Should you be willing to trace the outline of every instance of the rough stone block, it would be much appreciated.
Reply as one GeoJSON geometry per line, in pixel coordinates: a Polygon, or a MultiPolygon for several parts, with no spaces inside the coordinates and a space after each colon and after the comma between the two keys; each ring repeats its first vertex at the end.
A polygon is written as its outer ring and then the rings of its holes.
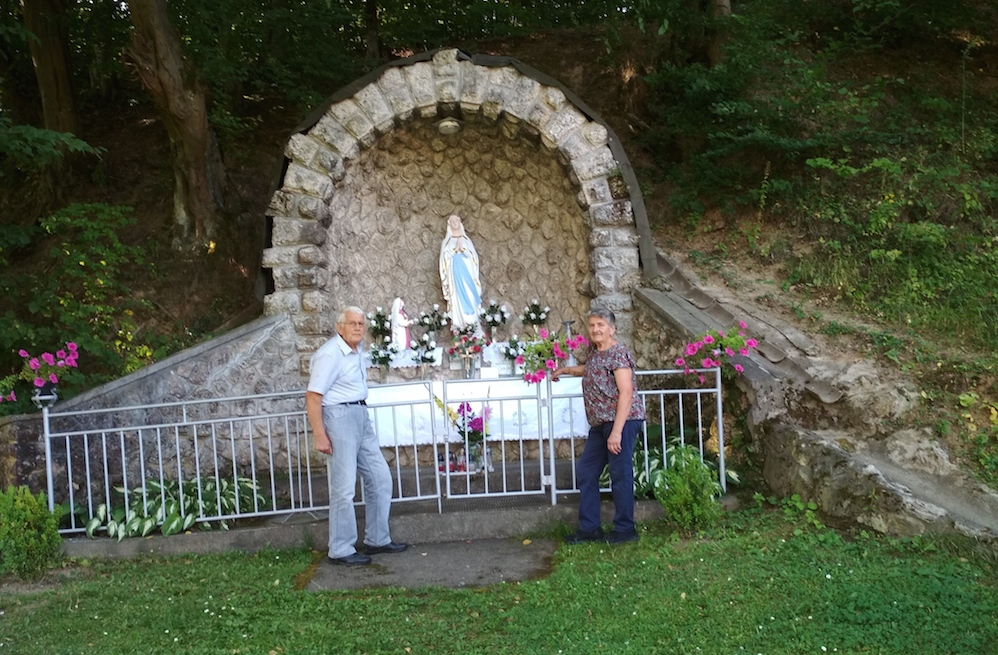
{"type": "Polygon", "coordinates": [[[463,61],[458,63],[462,70],[460,95],[459,100],[464,111],[477,111],[485,98],[485,94],[489,84],[488,72],[484,67],[476,66],[469,61],[463,61]]]}
{"type": "Polygon", "coordinates": [[[564,93],[560,88],[545,86],[541,89],[538,97],[545,105],[555,112],[561,110],[568,102],[564,93]]]}
{"type": "Polygon", "coordinates": [[[356,94],[354,98],[369,119],[379,131],[383,133],[391,129],[394,123],[394,113],[387,100],[382,94],[378,85],[367,85],[356,94]]]}
{"type": "Polygon", "coordinates": [[[581,130],[576,130],[567,134],[561,141],[559,145],[559,151],[570,161],[586,159],[594,153],[597,148],[587,141],[581,130]]]}
{"type": "Polygon", "coordinates": [[[343,159],[338,155],[322,147],[318,152],[315,159],[315,165],[326,171],[331,179],[335,182],[343,180],[346,175],[345,167],[343,159]]]}
{"type": "Polygon", "coordinates": [[[485,97],[482,103],[481,108],[482,115],[487,119],[491,121],[497,120],[501,114],[506,99],[506,95],[510,91],[505,87],[493,85],[486,90],[485,97]]]}
{"type": "Polygon", "coordinates": [[[609,177],[611,173],[617,170],[619,166],[608,147],[603,147],[592,152],[586,157],[572,161],[572,168],[580,181],[584,181],[602,177],[609,177]]]}
{"type": "Polygon", "coordinates": [[[299,335],[296,346],[299,353],[308,353],[308,359],[310,360],[311,356],[331,337],[328,336],[299,335]]]}
{"type": "Polygon", "coordinates": [[[575,129],[585,124],[587,120],[585,116],[573,106],[566,105],[556,112],[545,125],[541,127],[541,133],[545,143],[549,148],[557,147],[560,143],[563,137],[575,129]]]}
{"type": "MultiPolygon", "coordinates": [[[[630,312],[633,308],[633,302],[632,297],[628,294],[606,294],[595,297],[591,302],[591,308],[602,307],[608,309],[616,314],[622,312],[630,312]]],[[[622,317],[619,314],[616,318],[619,326],[622,317]]]]}
{"type": "Polygon", "coordinates": [[[270,215],[291,215],[294,211],[297,199],[297,195],[281,189],[274,193],[268,207],[268,211],[270,215]]]}
{"type": "Polygon", "coordinates": [[[600,203],[592,205],[589,210],[592,223],[595,226],[624,225],[631,225],[634,221],[631,203],[628,201],[615,201],[617,202],[600,203]]]}
{"type": "Polygon", "coordinates": [[[299,314],[292,317],[292,322],[298,334],[307,335],[316,335],[321,334],[320,316],[313,314],[299,314]]]}
{"type": "Polygon", "coordinates": [[[295,290],[281,290],[267,295],[264,299],[264,314],[270,316],[283,313],[291,315],[298,314],[301,310],[301,295],[299,291],[295,290]]]}
{"type": "Polygon", "coordinates": [[[609,144],[609,134],[607,128],[602,124],[594,122],[590,122],[582,129],[582,133],[586,141],[594,148],[603,146],[609,144]]]}
{"type": "Polygon", "coordinates": [[[525,119],[529,116],[531,107],[535,104],[541,86],[539,82],[527,76],[519,76],[506,96],[503,108],[507,113],[518,118],[525,119]]]}
{"type": "Polygon", "coordinates": [[[359,154],[359,144],[356,138],[337,121],[327,114],[314,125],[309,134],[327,144],[332,151],[345,159],[353,159],[359,154]]]}
{"type": "Polygon", "coordinates": [[[301,299],[301,306],[302,310],[309,313],[326,314],[331,313],[331,302],[328,294],[318,291],[310,290],[303,293],[301,299]]]}
{"type": "Polygon", "coordinates": [[[590,261],[592,270],[597,271],[605,269],[609,269],[621,271],[638,267],[638,251],[634,248],[608,247],[604,248],[595,248],[590,255],[590,261]]]}
{"type": "Polygon", "coordinates": [[[300,248],[296,246],[283,246],[279,247],[273,247],[264,249],[262,256],[261,266],[264,268],[269,268],[289,266],[295,265],[298,261],[300,248]]]}
{"type": "Polygon", "coordinates": [[[318,219],[326,206],[326,203],[318,198],[307,196],[301,198],[298,204],[297,212],[300,217],[318,219]]]}
{"type": "Polygon", "coordinates": [[[328,259],[323,250],[314,245],[310,245],[295,249],[296,262],[304,266],[322,266],[328,264],[328,259]]]}
{"type": "Polygon", "coordinates": [[[272,269],[272,275],[275,289],[279,290],[298,289],[298,268],[288,267],[281,267],[272,269]]]}
{"type": "Polygon", "coordinates": [[[317,269],[313,268],[301,268],[296,270],[296,284],[299,289],[314,288],[318,286],[318,280],[317,269]]]}
{"type": "Polygon", "coordinates": [[[593,279],[593,291],[596,296],[601,296],[615,293],[617,289],[616,274],[611,270],[601,270],[595,272],[593,279]]]}
{"type": "Polygon", "coordinates": [[[593,228],[590,233],[589,238],[589,245],[594,248],[607,247],[614,245],[613,235],[610,229],[604,228],[593,228]]]}
{"type": "Polygon", "coordinates": [[[306,135],[300,134],[294,134],[289,140],[285,149],[285,155],[291,160],[305,166],[309,165],[321,145],[315,140],[306,135]]]}
{"type": "Polygon", "coordinates": [[[332,198],[334,189],[332,182],[329,177],[310,169],[305,168],[298,164],[291,163],[284,176],[283,188],[292,191],[296,191],[319,198],[327,202],[332,198]]]}
{"type": "Polygon", "coordinates": [[[592,180],[588,180],[582,183],[582,192],[585,196],[588,205],[594,205],[598,203],[605,203],[611,200],[611,193],[606,178],[597,178],[592,180]]]}
{"type": "Polygon", "coordinates": [[[361,110],[354,98],[349,98],[329,106],[326,114],[331,117],[341,124],[345,124],[348,120],[361,111],[361,110]]]}
{"type": "Polygon", "coordinates": [[[418,63],[403,68],[403,74],[411,91],[415,107],[423,115],[422,110],[432,107],[434,111],[437,100],[432,67],[429,63],[418,63]]]}
{"type": "Polygon", "coordinates": [[[272,246],[278,246],[311,244],[320,245],[325,242],[326,236],[325,229],[314,220],[298,219],[286,217],[274,217],[272,239],[272,246]]]}
{"type": "Polygon", "coordinates": [[[377,84],[391,109],[392,113],[401,120],[408,120],[415,108],[415,101],[401,69],[392,67],[387,69],[379,79],[377,84]]]}
{"type": "Polygon", "coordinates": [[[461,78],[462,68],[457,60],[457,49],[449,49],[439,51],[433,58],[433,69],[436,86],[436,94],[438,101],[446,103],[457,103],[461,97],[461,78]]]}

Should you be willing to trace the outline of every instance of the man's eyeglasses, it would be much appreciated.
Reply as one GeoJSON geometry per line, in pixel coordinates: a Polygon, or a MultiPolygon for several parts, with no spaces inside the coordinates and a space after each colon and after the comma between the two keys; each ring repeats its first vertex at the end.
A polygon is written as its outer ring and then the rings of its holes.
{"type": "Polygon", "coordinates": [[[365,322],[361,321],[345,321],[340,325],[344,325],[350,327],[365,327],[365,322]]]}

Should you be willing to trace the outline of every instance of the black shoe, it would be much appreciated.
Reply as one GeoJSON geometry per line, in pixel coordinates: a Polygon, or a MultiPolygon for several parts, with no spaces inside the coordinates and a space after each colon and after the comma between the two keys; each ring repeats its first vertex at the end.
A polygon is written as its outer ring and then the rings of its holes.
{"type": "Polygon", "coordinates": [[[612,545],[617,545],[630,542],[635,542],[639,541],[639,535],[635,532],[629,532],[623,533],[614,531],[609,534],[607,538],[607,542],[612,545]]]}
{"type": "Polygon", "coordinates": [[[391,554],[403,552],[408,548],[408,544],[404,543],[399,543],[391,541],[388,544],[380,546],[366,546],[365,551],[368,555],[379,554],[391,554]]]}
{"type": "Polygon", "coordinates": [[[601,531],[591,532],[577,531],[576,533],[569,535],[564,538],[564,543],[572,545],[588,542],[605,542],[606,540],[602,532],[601,531]]]}
{"type": "Polygon", "coordinates": [[[328,557],[329,561],[334,564],[349,566],[357,566],[370,564],[372,560],[368,555],[357,552],[344,557],[336,558],[328,557]]]}

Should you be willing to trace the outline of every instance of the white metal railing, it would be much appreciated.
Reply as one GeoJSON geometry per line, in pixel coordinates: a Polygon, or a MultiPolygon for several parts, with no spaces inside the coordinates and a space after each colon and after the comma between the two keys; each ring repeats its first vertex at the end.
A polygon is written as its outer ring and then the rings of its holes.
{"type": "MultiPolygon", "coordinates": [[[[314,451],[304,406],[304,391],[68,412],[43,408],[49,506],[64,503],[73,510],[63,533],[81,533],[100,506],[139,509],[141,513],[161,512],[168,502],[195,521],[220,521],[328,509],[328,490],[324,457],[314,451]]],[[[372,385],[367,407],[394,476],[394,502],[434,501],[442,512],[444,498],[545,495],[556,505],[559,494],[577,492],[574,463],[588,433],[578,378],[531,386],[511,377],[498,380],[463,380],[372,385]],[[437,403],[455,410],[463,404],[478,416],[488,407],[490,414],[481,470],[472,470],[467,459],[473,446],[454,427],[437,403]]],[[[695,446],[703,456],[714,437],[721,485],[726,486],[720,371],[712,368],[713,386],[688,388],[682,370],[639,371],[639,388],[645,400],[649,417],[636,447],[646,477],[651,470],[649,452],[665,453],[671,442],[695,446]]]]}

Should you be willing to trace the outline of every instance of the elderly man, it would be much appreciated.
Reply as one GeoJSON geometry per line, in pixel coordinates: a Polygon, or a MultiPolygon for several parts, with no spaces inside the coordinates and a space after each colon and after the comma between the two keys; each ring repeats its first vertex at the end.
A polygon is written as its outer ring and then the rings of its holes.
{"type": "Polygon", "coordinates": [[[329,490],[329,528],[328,557],[332,563],[351,566],[370,564],[372,554],[403,552],[408,544],[392,542],[389,530],[389,515],[393,485],[389,467],[383,456],[366,409],[367,388],[366,373],[362,358],[362,342],[366,327],[363,310],[349,306],[339,314],[336,325],[337,335],[324,344],[312,357],[310,378],[306,393],[306,407],[317,450],[327,455],[327,471],[329,490]],[[357,472],[361,475],[365,500],[365,554],[357,552],[355,546],[358,537],[354,503],[357,472]]]}

